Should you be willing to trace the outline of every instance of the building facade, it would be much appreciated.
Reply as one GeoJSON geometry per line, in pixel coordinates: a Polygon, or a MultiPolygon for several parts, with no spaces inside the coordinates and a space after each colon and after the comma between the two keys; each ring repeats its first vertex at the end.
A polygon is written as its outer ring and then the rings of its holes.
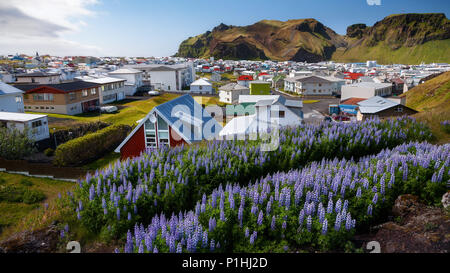
{"type": "Polygon", "coordinates": [[[25,111],[63,114],[70,115],[74,115],[97,110],[100,104],[99,96],[101,88],[99,84],[79,81],[65,83],[52,85],[15,85],[21,90],[25,91],[24,98],[25,111]]]}
{"type": "Polygon", "coordinates": [[[11,85],[5,84],[7,83],[0,82],[0,112],[9,112],[22,113],[24,112],[23,91],[11,85]]]}

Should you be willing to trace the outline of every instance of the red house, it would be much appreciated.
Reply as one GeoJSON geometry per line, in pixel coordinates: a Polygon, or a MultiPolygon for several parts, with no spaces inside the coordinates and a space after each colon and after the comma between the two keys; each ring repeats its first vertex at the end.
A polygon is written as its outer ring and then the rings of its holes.
{"type": "Polygon", "coordinates": [[[187,94],[155,107],[150,111],[144,119],[142,119],[136,127],[114,151],[121,154],[121,159],[124,159],[139,156],[147,149],[158,148],[165,146],[175,147],[184,144],[189,144],[207,139],[212,139],[216,137],[222,129],[222,126],[204,109],[189,95],[187,94]]]}

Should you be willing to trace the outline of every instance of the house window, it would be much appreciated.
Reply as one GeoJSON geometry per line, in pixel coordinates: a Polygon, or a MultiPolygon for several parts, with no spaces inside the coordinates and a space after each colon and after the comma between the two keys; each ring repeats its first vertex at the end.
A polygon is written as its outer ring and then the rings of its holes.
{"type": "Polygon", "coordinates": [[[69,92],[69,99],[72,101],[76,99],[76,93],[75,92],[71,92],[70,94],[69,92]]]}
{"type": "Polygon", "coordinates": [[[16,99],[16,103],[21,103],[22,101],[22,97],[20,96],[16,96],[15,101],[16,99]]]}
{"type": "Polygon", "coordinates": [[[395,112],[402,113],[403,111],[403,107],[399,106],[395,108],[395,112]]]}
{"type": "Polygon", "coordinates": [[[279,118],[284,118],[285,116],[285,111],[279,111],[279,118]]]}
{"type": "Polygon", "coordinates": [[[199,90],[202,90],[203,88],[203,86],[199,86],[199,90]]]}
{"type": "Polygon", "coordinates": [[[82,96],[84,97],[88,96],[88,91],[86,90],[82,90],[82,96]]]}
{"type": "Polygon", "coordinates": [[[146,147],[151,148],[155,148],[157,147],[156,136],[155,125],[149,120],[147,120],[144,125],[146,140],[146,147]]]}
{"type": "Polygon", "coordinates": [[[33,121],[32,124],[32,128],[36,128],[42,126],[42,121],[40,120],[36,121],[33,121]]]}
{"type": "Polygon", "coordinates": [[[91,91],[91,95],[95,95],[96,93],[96,88],[92,88],[91,91]]]}
{"type": "Polygon", "coordinates": [[[167,145],[169,145],[169,129],[167,123],[160,117],[158,117],[158,142],[160,146],[167,145]]]}

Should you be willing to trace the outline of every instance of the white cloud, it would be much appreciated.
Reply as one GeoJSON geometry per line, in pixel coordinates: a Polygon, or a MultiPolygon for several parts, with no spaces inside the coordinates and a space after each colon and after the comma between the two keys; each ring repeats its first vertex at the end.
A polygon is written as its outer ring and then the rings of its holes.
{"type": "Polygon", "coordinates": [[[101,49],[95,46],[82,44],[72,41],[63,38],[64,34],[81,31],[81,29],[87,27],[87,23],[82,19],[91,16],[95,16],[95,12],[89,9],[93,4],[98,4],[98,0],[42,0],[38,1],[32,0],[10,0],[7,2],[0,3],[0,44],[1,54],[20,52],[29,54],[38,51],[42,54],[65,55],[101,55],[101,49]]]}

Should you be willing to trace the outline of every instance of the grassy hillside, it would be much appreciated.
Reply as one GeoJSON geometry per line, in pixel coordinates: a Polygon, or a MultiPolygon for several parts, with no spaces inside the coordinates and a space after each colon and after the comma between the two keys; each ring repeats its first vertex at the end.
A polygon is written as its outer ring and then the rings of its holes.
{"type": "Polygon", "coordinates": [[[194,37],[190,37],[181,43],[177,55],[183,57],[207,58],[212,56],[224,59],[239,59],[260,60],[269,59],[283,61],[289,60],[298,61],[316,62],[326,60],[332,60],[342,62],[362,62],[373,59],[377,60],[381,64],[401,63],[410,64],[418,64],[422,62],[450,62],[450,22],[443,13],[434,13],[432,14],[403,14],[391,15],[369,27],[364,24],[355,24],[348,27],[346,36],[341,36],[314,19],[303,19],[283,21],[269,20],[264,20],[248,26],[229,26],[222,24],[212,30],[194,37]]]}
{"type": "Polygon", "coordinates": [[[348,49],[342,48],[337,49],[332,56],[332,60],[339,62],[363,62],[369,60],[376,60],[380,64],[391,64],[395,63],[408,64],[414,64],[440,62],[450,63],[450,39],[445,40],[431,41],[423,44],[410,47],[402,47],[396,50],[393,50],[384,43],[380,43],[376,46],[372,47],[356,47],[348,49]]]}
{"type": "Polygon", "coordinates": [[[43,178],[28,177],[22,175],[0,172],[0,240],[15,232],[19,232],[25,230],[33,230],[37,228],[43,227],[49,224],[58,217],[59,212],[53,208],[58,198],[58,193],[63,193],[76,187],[76,184],[72,182],[66,182],[43,178]],[[32,192],[38,197],[41,193],[43,198],[27,198],[23,199],[23,193],[27,191],[32,192]]]}
{"type": "Polygon", "coordinates": [[[407,106],[419,111],[421,112],[414,116],[419,120],[428,124],[436,137],[436,142],[441,144],[450,142],[450,135],[443,130],[441,123],[446,120],[450,120],[450,72],[447,72],[414,88],[405,93],[407,106]]]}
{"type": "Polygon", "coordinates": [[[319,61],[331,58],[331,53],[337,48],[345,45],[344,39],[332,30],[321,23],[314,19],[300,19],[298,20],[279,21],[273,20],[264,20],[248,26],[229,26],[222,24],[210,31],[198,36],[189,38],[181,44],[177,56],[203,58],[213,56],[217,58],[232,59],[262,59],[308,61],[319,61]]]}

